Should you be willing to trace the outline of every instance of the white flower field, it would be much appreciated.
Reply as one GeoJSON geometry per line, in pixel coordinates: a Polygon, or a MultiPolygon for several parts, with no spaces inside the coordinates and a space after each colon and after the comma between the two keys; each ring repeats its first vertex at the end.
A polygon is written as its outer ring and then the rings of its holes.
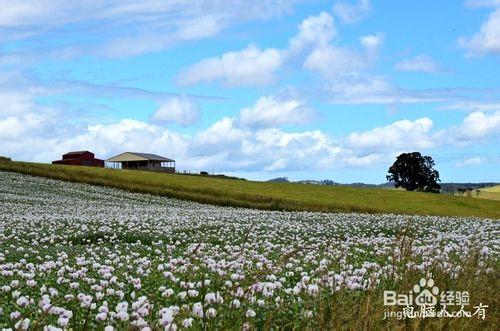
{"type": "Polygon", "coordinates": [[[484,320],[476,317],[462,317],[459,325],[492,327],[495,311],[495,272],[498,276],[499,237],[500,229],[498,220],[413,216],[260,211],[212,206],[88,185],[63,182],[4,172],[0,172],[0,328],[20,329],[76,330],[169,329],[273,329],[380,328],[387,325],[398,325],[398,320],[384,321],[383,290],[407,293],[420,278],[431,276],[440,289],[470,292],[470,309],[480,303],[489,306],[484,320]]]}

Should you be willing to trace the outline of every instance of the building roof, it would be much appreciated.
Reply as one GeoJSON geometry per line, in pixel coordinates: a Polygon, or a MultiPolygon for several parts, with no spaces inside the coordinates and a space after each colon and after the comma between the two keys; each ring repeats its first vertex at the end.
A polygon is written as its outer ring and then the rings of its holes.
{"type": "Polygon", "coordinates": [[[160,156],[155,154],[145,153],[127,152],[125,152],[106,160],[108,162],[117,162],[136,161],[140,161],[149,160],[153,161],[170,162],[175,162],[175,160],[160,156]]]}
{"type": "Polygon", "coordinates": [[[85,153],[89,153],[93,154],[92,152],[88,151],[71,151],[73,152],[69,152],[62,155],[77,155],[85,153]]]}

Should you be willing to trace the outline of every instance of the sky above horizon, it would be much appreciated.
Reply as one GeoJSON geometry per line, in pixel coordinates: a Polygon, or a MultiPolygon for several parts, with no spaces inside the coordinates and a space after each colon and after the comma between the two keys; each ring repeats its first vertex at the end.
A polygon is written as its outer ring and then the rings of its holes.
{"type": "Polygon", "coordinates": [[[442,180],[448,182],[500,181],[500,0],[434,1],[298,1],[276,0],[253,1],[95,0],[73,3],[61,0],[14,1],[0,0],[0,155],[23,161],[49,162],[72,150],[90,150],[103,159],[127,151],[153,153],[176,159],[178,170],[207,171],[263,180],[283,176],[293,179],[329,179],[339,182],[383,183],[389,167],[400,153],[417,151],[433,157],[442,180]]]}

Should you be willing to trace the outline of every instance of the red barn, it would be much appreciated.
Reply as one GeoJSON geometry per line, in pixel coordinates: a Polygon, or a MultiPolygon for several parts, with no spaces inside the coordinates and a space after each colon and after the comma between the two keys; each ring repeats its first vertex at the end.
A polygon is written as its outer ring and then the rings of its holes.
{"type": "Polygon", "coordinates": [[[96,159],[93,153],[88,151],[76,151],[67,153],[62,156],[62,160],[57,160],[52,162],[52,164],[74,165],[81,166],[89,166],[104,167],[104,160],[96,159]]]}

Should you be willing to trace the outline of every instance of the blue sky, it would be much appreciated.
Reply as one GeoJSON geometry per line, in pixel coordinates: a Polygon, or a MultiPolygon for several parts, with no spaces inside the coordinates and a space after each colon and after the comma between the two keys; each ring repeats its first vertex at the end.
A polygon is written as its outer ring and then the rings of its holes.
{"type": "Polygon", "coordinates": [[[86,1],[76,5],[65,1],[22,2],[3,0],[0,16],[0,148],[0,154],[20,160],[48,162],[71,150],[92,150],[98,157],[107,158],[124,151],[151,152],[176,159],[179,170],[206,170],[258,179],[286,176],[292,179],[330,179],[340,182],[384,183],[387,168],[401,152],[419,151],[434,157],[443,181],[500,181],[500,64],[500,2],[495,0],[386,2],[365,0],[345,1],[141,1],[86,1]]]}

